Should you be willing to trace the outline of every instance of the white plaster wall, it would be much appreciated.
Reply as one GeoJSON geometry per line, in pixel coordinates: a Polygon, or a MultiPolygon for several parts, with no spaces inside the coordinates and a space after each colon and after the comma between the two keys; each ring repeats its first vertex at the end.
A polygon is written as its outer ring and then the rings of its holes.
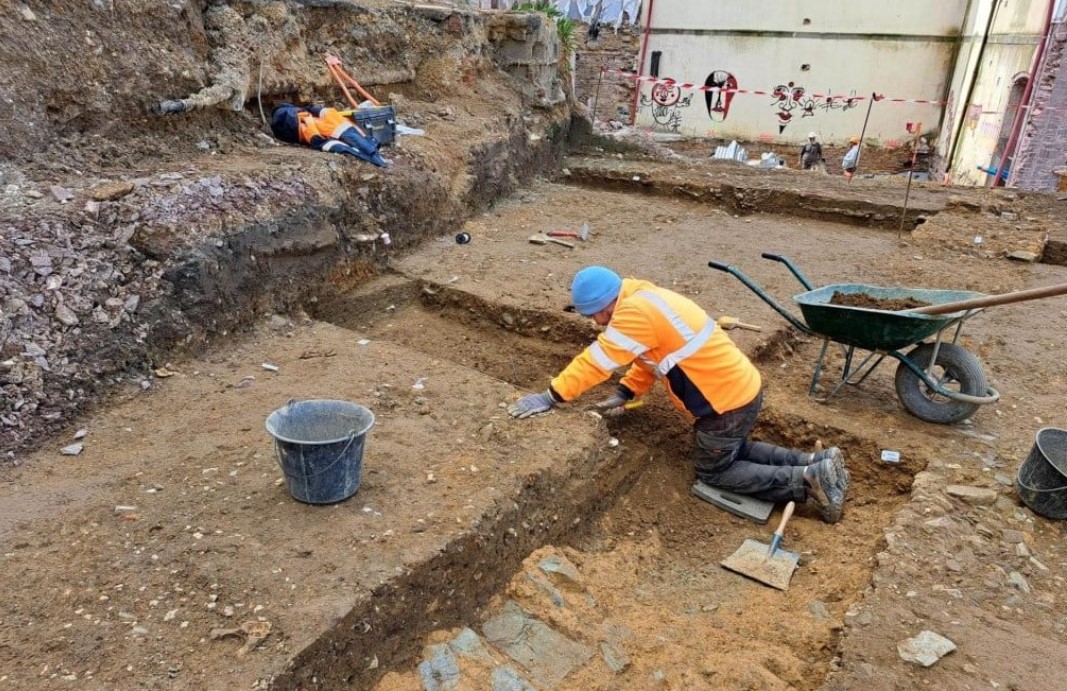
{"type": "Polygon", "coordinates": [[[889,2],[877,2],[873,0],[770,0],[645,0],[643,10],[646,16],[652,4],[652,28],[770,31],[796,31],[885,34],[934,35],[958,35],[968,6],[968,0],[893,0],[889,2]]]}
{"type": "MultiPolygon", "coordinates": [[[[659,76],[702,85],[713,70],[724,70],[736,76],[737,88],[772,92],[777,84],[803,86],[809,92],[869,96],[872,91],[890,97],[943,100],[955,55],[955,43],[807,37],[713,36],[694,34],[651,34],[647,53],[662,51],[659,76]]],[[[688,135],[793,143],[805,141],[809,131],[815,131],[825,141],[845,142],[850,135],[859,135],[867,108],[866,100],[850,109],[816,107],[811,115],[805,115],[803,107],[793,107],[791,120],[781,120],[772,95],[735,94],[724,121],[716,122],[709,117],[703,92],[689,92],[672,108],[658,108],[659,123],[650,105],[639,105],[637,124],[688,135]],[[693,94],[687,107],[683,99],[693,94]]],[[[936,130],[941,118],[942,106],[925,104],[896,104],[883,101],[874,104],[865,141],[894,147],[907,139],[906,122],[922,122],[924,131],[936,130]]],[[[646,101],[653,87],[643,83],[641,93],[646,101]]]]}

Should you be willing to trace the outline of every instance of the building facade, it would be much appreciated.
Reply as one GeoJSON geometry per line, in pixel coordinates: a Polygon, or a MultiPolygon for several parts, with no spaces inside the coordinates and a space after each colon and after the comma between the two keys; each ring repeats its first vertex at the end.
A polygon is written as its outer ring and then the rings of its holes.
{"type": "Polygon", "coordinates": [[[682,135],[797,145],[813,131],[825,142],[839,144],[863,133],[865,145],[898,148],[923,133],[934,148],[935,176],[954,183],[983,186],[997,180],[1033,189],[1052,189],[1060,182],[1056,171],[1066,166],[1067,77],[1062,77],[1067,27],[1064,22],[1067,0],[898,0],[891,3],[863,0],[845,4],[832,0],[747,0],[743,2],[693,2],[689,0],[646,0],[642,6],[637,70],[644,78],[635,97],[633,122],[639,126],[682,135]]]}
{"type": "Polygon", "coordinates": [[[639,72],[703,86],[737,89],[737,93],[692,91],[661,84],[645,84],[640,91],[636,124],[687,135],[782,143],[801,143],[812,130],[826,141],[842,142],[862,131],[872,93],[909,102],[878,101],[872,106],[864,141],[893,148],[909,138],[908,123],[922,123],[923,131],[937,130],[970,1],[966,0],[897,0],[891,3],[868,1],[845,3],[829,0],[748,0],[744,2],[691,2],[687,0],[649,0],[643,6],[642,24],[647,34],[639,72]]]}

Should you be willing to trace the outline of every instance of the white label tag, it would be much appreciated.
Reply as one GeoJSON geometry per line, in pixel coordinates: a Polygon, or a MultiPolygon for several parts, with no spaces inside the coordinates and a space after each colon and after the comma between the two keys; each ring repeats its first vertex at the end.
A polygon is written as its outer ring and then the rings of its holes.
{"type": "Polygon", "coordinates": [[[900,453],[896,451],[882,450],[881,455],[881,461],[888,463],[900,463],[900,453]]]}

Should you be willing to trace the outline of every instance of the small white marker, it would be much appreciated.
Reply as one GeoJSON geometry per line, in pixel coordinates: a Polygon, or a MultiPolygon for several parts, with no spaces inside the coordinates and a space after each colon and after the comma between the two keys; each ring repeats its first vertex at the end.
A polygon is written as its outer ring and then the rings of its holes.
{"type": "Polygon", "coordinates": [[[279,371],[279,366],[269,363],[265,362],[260,366],[264,369],[273,372],[279,371]]]}
{"type": "Polygon", "coordinates": [[[900,463],[900,453],[896,451],[882,450],[881,455],[881,461],[888,463],[900,463]]]}

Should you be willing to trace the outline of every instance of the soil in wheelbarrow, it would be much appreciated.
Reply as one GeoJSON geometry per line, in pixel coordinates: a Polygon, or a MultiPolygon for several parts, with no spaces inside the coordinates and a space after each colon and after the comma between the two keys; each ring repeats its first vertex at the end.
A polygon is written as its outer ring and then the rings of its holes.
{"type": "Polygon", "coordinates": [[[929,303],[911,298],[878,298],[862,293],[850,293],[834,292],[829,304],[885,311],[899,311],[929,306],[929,303]]]}

